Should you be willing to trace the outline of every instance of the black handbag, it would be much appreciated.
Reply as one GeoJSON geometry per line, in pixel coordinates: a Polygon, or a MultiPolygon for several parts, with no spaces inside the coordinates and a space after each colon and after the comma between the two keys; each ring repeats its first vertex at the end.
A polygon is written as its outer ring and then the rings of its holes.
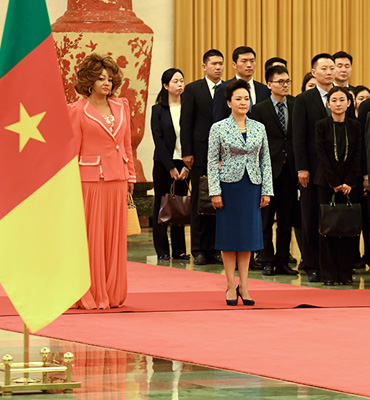
{"type": "Polygon", "coordinates": [[[341,203],[337,204],[335,201],[335,192],[329,204],[320,204],[320,217],[319,232],[321,236],[338,237],[352,237],[361,235],[362,223],[362,218],[361,205],[357,203],[352,204],[348,195],[346,203],[341,203]]]}
{"type": "Polygon", "coordinates": [[[201,176],[199,182],[199,187],[198,208],[198,214],[212,215],[216,214],[216,208],[215,210],[212,204],[212,201],[209,195],[208,181],[208,177],[206,176],[201,176]]]}
{"type": "MultiPolygon", "coordinates": [[[[170,192],[162,197],[158,217],[158,224],[165,224],[177,226],[187,225],[190,224],[191,206],[191,196],[183,196],[175,195],[175,179],[171,185],[170,192]]],[[[185,182],[189,188],[187,181],[185,182]]]]}

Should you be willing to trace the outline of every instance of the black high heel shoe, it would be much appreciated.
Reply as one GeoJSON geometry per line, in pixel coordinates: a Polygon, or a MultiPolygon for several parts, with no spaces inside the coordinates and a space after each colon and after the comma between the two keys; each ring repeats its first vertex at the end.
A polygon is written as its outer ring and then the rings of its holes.
{"type": "Polygon", "coordinates": [[[252,306],[256,303],[255,302],[254,300],[246,299],[243,298],[239,290],[239,284],[236,289],[237,293],[237,296],[240,297],[243,303],[243,305],[247,305],[252,306]]]}
{"type": "MultiPolygon", "coordinates": [[[[234,300],[230,300],[226,298],[226,304],[229,306],[237,306],[238,302],[238,295],[237,293],[237,298],[234,300]]],[[[226,289],[226,297],[227,295],[228,289],[227,291],[226,289]]]]}

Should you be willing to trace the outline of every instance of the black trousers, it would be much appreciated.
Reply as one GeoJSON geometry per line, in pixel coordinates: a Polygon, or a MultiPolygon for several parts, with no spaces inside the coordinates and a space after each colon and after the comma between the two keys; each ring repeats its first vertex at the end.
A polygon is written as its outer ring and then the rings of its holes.
{"type": "Polygon", "coordinates": [[[369,221],[369,208],[370,196],[370,192],[368,192],[366,197],[362,195],[361,198],[362,218],[363,216],[362,223],[363,223],[362,227],[362,231],[364,243],[364,253],[363,257],[366,262],[370,262],[370,242],[369,221]]]}
{"type": "Polygon", "coordinates": [[[319,204],[318,189],[317,185],[309,182],[307,188],[300,187],[301,198],[300,201],[301,205],[302,229],[302,257],[304,270],[309,274],[316,272],[320,275],[319,258],[319,204]]]}
{"type": "Polygon", "coordinates": [[[202,215],[198,214],[199,181],[201,176],[207,175],[207,167],[193,167],[191,170],[191,177],[192,191],[191,195],[192,199],[191,224],[191,251],[193,256],[195,257],[200,254],[210,257],[217,253],[214,248],[215,244],[215,239],[216,219],[215,215],[202,215]]]}
{"type": "MultiPolygon", "coordinates": [[[[158,217],[162,196],[170,192],[170,187],[173,181],[169,172],[164,167],[162,163],[154,161],[153,174],[154,191],[155,195],[154,201],[153,224],[153,240],[155,249],[158,256],[166,254],[170,255],[169,243],[167,233],[167,225],[162,224],[158,224],[158,217]]],[[[170,226],[170,232],[172,252],[172,257],[176,257],[183,253],[186,253],[186,248],[184,226],[170,226]]],[[[176,181],[175,186],[175,194],[180,195],[186,195],[188,190],[186,183],[182,181],[176,181]]],[[[180,172],[184,165],[181,160],[175,160],[175,165],[179,172],[180,172]]]]}
{"type": "Polygon", "coordinates": [[[260,251],[260,258],[265,263],[275,263],[276,266],[288,265],[289,259],[291,235],[293,219],[293,215],[294,205],[296,201],[297,183],[290,175],[288,166],[285,164],[280,175],[273,182],[274,196],[271,197],[269,205],[261,210],[262,216],[263,233],[264,245],[264,249],[260,251]],[[276,243],[276,252],[274,256],[273,235],[273,228],[275,213],[277,220],[276,243]]]}
{"type": "MultiPolygon", "coordinates": [[[[362,231],[364,243],[364,259],[368,261],[370,259],[369,242],[369,218],[368,203],[367,196],[363,196],[363,189],[362,191],[363,183],[362,177],[358,182],[357,187],[355,191],[356,198],[354,201],[361,204],[362,216],[362,231]]],[[[354,260],[354,264],[357,264],[361,262],[360,243],[360,237],[358,237],[358,243],[356,246],[356,255],[354,260]]]]}
{"type": "MultiPolygon", "coordinates": [[[[345,282],[352,280],[352,270],[358,251],[359,240],[358,237],[345,237],[341,238],[331,237],[324,237],[320,235],[320,263],[321,277],[322,281],[345,282]]],[[[334,189],[319,187],[319,194],[320,204],[328,204],[332,197],[334,189]]],[[[352,202],[358,202],[357,189],[352,189],[350,196],[352,202]]],[[[343,203],[346,201],[346,197],[341,193],[336,194],[336,202],[343,203]]]]}

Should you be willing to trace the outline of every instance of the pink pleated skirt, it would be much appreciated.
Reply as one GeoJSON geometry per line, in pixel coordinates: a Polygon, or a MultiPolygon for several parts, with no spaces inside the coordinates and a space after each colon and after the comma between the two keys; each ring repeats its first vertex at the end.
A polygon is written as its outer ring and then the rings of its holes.
{"type": "Polygon", "coordinates": [[[127,292],[127,228],[126,224],[127,206],[127,181],[103,181],[101,178],[99,182],[82,182],[85,211],[90,262],[91,286],[88,292],[76,303],[75,307],[86,309],[105,309],[122,306],[126,298],[127,292]]]}

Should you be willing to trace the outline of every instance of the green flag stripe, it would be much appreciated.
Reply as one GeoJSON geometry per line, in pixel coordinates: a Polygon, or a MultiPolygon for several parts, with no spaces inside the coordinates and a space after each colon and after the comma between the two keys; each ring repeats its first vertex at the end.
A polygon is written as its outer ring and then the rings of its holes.
{"type": "Polygon", "coordinates": [[[0,50],[0,79],[25,57],[51,34],[51,30],[49,18],[45,0],[9,0],[8,8],[0,50]]]}

